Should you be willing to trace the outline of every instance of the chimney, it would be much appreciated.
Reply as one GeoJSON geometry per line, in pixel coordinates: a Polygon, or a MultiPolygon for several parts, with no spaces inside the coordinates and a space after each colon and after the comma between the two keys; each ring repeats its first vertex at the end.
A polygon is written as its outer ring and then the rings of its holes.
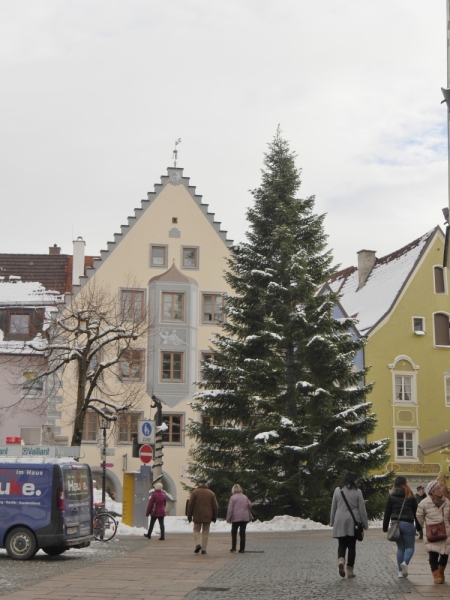
{"type": "Polygon", "coordinates": [[[358,290],[360,290],[365,284],[375,264],[376,260],[376,251],[366,250],[362,250],[357,252],[358,258],[358,273],[359,281],[358,290]]]}
{"type": "Polygon", "coordinates": [[[82,237],[80,235],[77,240],[73,241],[73,255],[72,278],[72,285],[79,285],[79,278],[84,275],[84,259],[85,243],[82,237]]]}
{"type": "Polygon", "coordinates": [[[60,255],[61,251],[61,248],[56,245],[55,243],[53,247],[49,247],[49,255],[60,255]]]}

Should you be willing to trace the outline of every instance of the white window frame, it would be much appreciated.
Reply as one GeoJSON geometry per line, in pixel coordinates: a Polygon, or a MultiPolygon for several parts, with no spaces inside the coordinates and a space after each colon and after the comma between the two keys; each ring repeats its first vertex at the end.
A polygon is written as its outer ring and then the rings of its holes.
{"type": "Polygon", "coordinates": [[[415,335],[425,335],[426,333],[426,329],[425,324],[426,322],[424,317],[420,316],[413,316],[412,319],[412,330],[415,335]],[[420,330],[415,330],[415,328],[414,323],[415,319],[420,319],[422,322],[422,329],[420,330]]]}
{"type": "Polygon", "coordinates": [[[444,374],[444,393],[445,405],[446,407],[450,407],[450,372],[448,372],[444,374]]]}
{"type": "Polygon", "coordinates": [[[433,293],[440,296],[443,295],[448,295],[447,279],[446,274],[446,268],[442,267],[442,265],[436,264],[437,265],[433,265],[433,293]],[[445,292],[436,292],[435,267],[436,268],[442,269],[443,273],[444,291],[445,292]]]}
{"type": "MultiPolygon", "coordinates": [[[[395,428],[395,456],[397,461],[413,461],[417,460],[417,448],[418,444],[417,439],[417,433],[418,433],[416,428],[395,428]],[[412,434],[412,448],[413,456],[399,456],[398,451],[398,438],[399,434],[412,434]]],[[[406,446],[405,449],[406,452],[406,446]]]]}
{"type": "MultiPolygon", "coordinates": [[[[415,382],[415,372],[397,371],[393,373],[393,387],[394,385],[393,394],[394,404],[402,406],[412,404],[417,404],[416,399],[415,389],[416,387],[415,382]],[[405,400],[397,399],[397,384],[396,379],[399,377],[403,378],[408,377],[411,381],[411,394],[410,392],[411,399],[405,400]]],[[[402,381],[402,394],[405,394],[404,386],[402,381]]]]}

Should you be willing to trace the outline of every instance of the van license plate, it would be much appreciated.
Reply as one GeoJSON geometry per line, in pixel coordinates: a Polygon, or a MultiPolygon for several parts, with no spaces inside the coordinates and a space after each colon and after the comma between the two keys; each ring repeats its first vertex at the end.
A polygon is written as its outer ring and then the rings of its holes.
{"type": "Polygon", "coordinates": [[[67,535],[71,535],[77,533],[78,529],[78,527],[74,526],[76,527],[67,527],[67,535]]]}

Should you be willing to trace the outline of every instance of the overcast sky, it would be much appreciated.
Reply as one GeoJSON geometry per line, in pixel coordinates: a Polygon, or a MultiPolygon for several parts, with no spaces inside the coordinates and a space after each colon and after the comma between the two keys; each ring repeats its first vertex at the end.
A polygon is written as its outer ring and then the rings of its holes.
{"type": "Polygon", "coordinates": [[[0,0],[0,31],[1,215],[0,252],[48,253],[48,246],[58,243],[64,253],[72,253],[72,239],[83,236],[88,254],[98,254],[170,166],[174,140],[180,137],[179,164],[234,241],[243,241],[246,228],[245,213],[252,200],[249,190],[259,186],[263,155],[279,123],[302,168],[301,197],[316,195],[316,212],[328,214],[324,224],[336,261],[345,266],[355,263],[358,249],[376,249],[378,257],[395,250],[443,222],[441,208],[447,205],[447,149],[446,116],[439,87],[446,85],[446,43],[445,0],[110,0],[0,0]]]}

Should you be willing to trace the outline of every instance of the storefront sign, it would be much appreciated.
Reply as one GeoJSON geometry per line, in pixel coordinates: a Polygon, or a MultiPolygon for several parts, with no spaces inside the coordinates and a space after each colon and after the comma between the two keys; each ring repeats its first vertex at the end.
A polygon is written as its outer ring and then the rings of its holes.
{"type": "Polygon", "coordinates": [[[417,463],[389,463],[385,466],[388,472],[395,472],[401,474],[421,474],[436,475],[441,472],[441,465],[436,463],[427,464],[417,463]]]}

